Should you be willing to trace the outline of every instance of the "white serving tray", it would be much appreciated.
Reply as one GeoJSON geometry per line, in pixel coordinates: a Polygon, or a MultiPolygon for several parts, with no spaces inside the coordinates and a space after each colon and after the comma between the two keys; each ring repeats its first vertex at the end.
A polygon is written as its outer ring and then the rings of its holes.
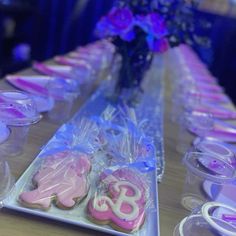
{"type": "MultiPolygon", "coordinates": [[[[150,196],[153,200],[152,204],[152,208],[157,210],[147,210],[145,222],[140,230],[133,234],[124,233],[116,230],[106,225],[97,225],[88,220],[86,214],[86,207],[91,195],[91,190],[85,200],[78,204],[71,210],[62,210],[52,205],[48,211],[27,208],[21,205],[18,201],[18,197],[24,188],[26,184],[30,184],[32,177],[35,173],[42,159],[41,156],[50,146],[56,139],[56,133],[39,154],[18,180],[15,185],[15,187],[3,202],[4,207],[26,213],[76,225],[98,231],[115,235],[121,235],[126,236],[130,235],[139,236],[160,236],[159,217],[158,185],[158,181],[160,181],[164,172],[164,162],[163,139],[163,106],[162,79],[164,71],[157,71],[158,60],[154,60],[153,64],[146,76],[143,86],[148,93],[142,97],[140,104],[135,111],[141,116],[139,118],[143,118],[142,116],[150,116],[150,121],[154,126],[148,127],[147,132],[154,137],[157,153],[156,171],[152,171],[149,176],[150,184],[150,196]]],[[[107,88],[106,84],[101,86],[98,90],[85,104],[80,111],[78,111],[72,119],[73,122],[84,116],[88,117],[100,115],[109,103],[105,97],[105,93],[104,89],[107,88]]],[[[96,170],[90,173],[91,183],[91,188],[89,189],[96,189],[95,183],[94,179],[96,170]]],[[[58,131],[59,132],[63,131],[64,127],[63,125],[58,131]]]]}
{"type": "MultiPolygon", "coordinates": [[[[56,207],[52,204],[52,205],[48,211],[44,211],[39,209],[33,209],[27,208],[21,205],[18,201],[18,196],[28,185],[32,184],[31,181],[32,177],[35,173],[43,160],[42,156],[46,149],[47,150],[51,143],[55,141],[56,137],[54,136],[48,143],[31,164],[26,170],[16,183],[14,188],[3,202],[4,207],[14,210],[59,221],[72,224],[102,232],[111,234],[116,235],[136,235],[136,236],[140,235],[159,236],[159,232],[158,199],[157,176],[154,170],[150,175],[151,180],[150,193],[152,194],[153,202],[157,211],[147,211],[145,223],[139,231],[133,234],[123,233],[119,231],[114,230],[109,226],[98,225],[93,223],[87,219],[86,212],[87,203],[90,198],[92,194],[91,191],[89,193],[85,200],[78,204],[71,210],[63,210],[56,207]]],[[[90,174],[90,179],[94,180],[96,171],[92,171],[90,174]]],[[[97,188],[93,185],[96,181],[91,181],[91,189],[97,188]]],[[[63,125],[58,131],[63,130],[63,125]]]]}

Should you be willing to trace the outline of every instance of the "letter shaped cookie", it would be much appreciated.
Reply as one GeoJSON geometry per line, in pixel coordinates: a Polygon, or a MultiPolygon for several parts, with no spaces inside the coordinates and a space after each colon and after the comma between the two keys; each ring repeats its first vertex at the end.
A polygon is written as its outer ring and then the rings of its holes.
{"type": "Polygon", "coordinates": [[[90,170],[91,166],[90,162],[86,155],[75,152],[64,151],[55,154],[51,156],[45,157],[46,159],[40,169],[33,178],[33,182],[37,183],[37,188],[33,190],[28,192],[24,192],[20,194],[19,198],[22,204],[32,208],[38,208],[46,210],[49,209],[52,201],[56,199],[56,205],[61,208],[65,209],[73,207],[75,203],[79,201],[86,196],[89,189],[89,185],[88,183],[87,176],[90,170]]]}
{"type": "Polygon", "coordinates": [[[107,184],[108,190],[107,194],[102,195],[98,195],[91,199],[88,204],[88,211],[90,219],[95,222],[101,224],[109,224],[114,228],[124,232],[132,232],[136,231],[141,227],[144,222],[145,218],[145,211],[146,195],[145,184],[137,172],[125,168],[123,169],[119,169],[114,172],[109,176],[107,176],[103,173],[100,180],[107,184]]]}

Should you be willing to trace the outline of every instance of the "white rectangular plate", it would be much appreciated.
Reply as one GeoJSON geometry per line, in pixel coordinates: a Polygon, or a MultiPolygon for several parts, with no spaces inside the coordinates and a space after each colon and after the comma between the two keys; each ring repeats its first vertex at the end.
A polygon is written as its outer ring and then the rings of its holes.
{"type": "MultiPolygon", "coordinates": [[[[18,201],[18,197],[22,190],[26,188],[31,182],[32,177],[35,173],[40,165],[43,159],[41,155],[47,147],[46,146],[31,164],[24,173],[19,179],[15,185],[15,187],[9,195],[4,201],[4,207],[22,212],[31,214],[72,224],[91,229],[115,235],[131,235],[129,234],[120,232],[115,230],[108,226],[98,225],[93,223],[87,219],[86,213],[86,209],[87,203],[91,196],[90,192],[84,200],[80,203],[70,210],[63,210],[56,207],[52,204],[52,205],[48,211],[45,211],[37,209],[33,209],[27,208],[21,205],[18,201]]],[[[159,222],[158,215],[158,201],[157,182],[156,173],[152,172],[150,176],[151,180],[150,192],[153,196],[153,203],[157,209],[157,211],[147,211],[146,219],[144,224],[140,230],[132,235],[145,235],[154,236],[159,235],[158,230],[159,232],[158,223],[159,222]]],[[[95,178],[96,173],[92,171],[90,175],[91,180],[95,178]]],[[[93,181],[91,181],[91,188],[95,187],[93,181]]],[[[52,142],[55,138],[53,138],[49,141],[48,145],[52,142]]]]}
{"type": "MultiPolygon", "coordinates": [[[[154,131],[154,135],[157,152],[157,166],[156,171],[150,172],[149,178],[150,182],[150,192],[152,200],[152,210],[147,210],[146,215],[145,223],[138,232],[131,234],[137,236],[141,235],[156,236],[160,236],[159,225],[158,185],[157,183],[163,174],[164,166],[163,139],[163,122],[162,117],[163,111],[161,77],[157,78],[157,72],[154,65],[147,76],[149,81],[145,79],[147,83],[143,86],[147,89],[148,93],[143,96],[140,107],[137,107],[136,114],[143,114],[151,119],[150,122],[154,125],[149,127],[149,130],[154,131]],[[151,110],[149,109],[151,104],[151,110]]],[[[98,225],[93,223],[87,219],[86,212],[87,203],[91,196],[91,191],[85,199],[71,210],[62,210],[52,205],[48,211],[44,211],[36,209],[32,209],[24,207],[18,202],[18,196],[30,181],[38,168],[42,160],[41,156],[47,148],[56,138],[56,134],[48,143],[16,183],[14,189],[4,201],[4,206],[7,208],[47,218],[56,220],[107,233],[115,235],[132,235],[114,230],[110,226],[98,225]]],[[[84,107],[71,119],[75,121],[83,116],[87,117],[100,115],[102,111],[103,111],[109,103],[105,97],[104,87],[102,86],[87,102],[84,107]]],[[[92,171],[90,175],[91,183],[91,189],[96,189],[95,180],[96,171],[92,171]]],[[[63,125],[59,130],[59,131],[63,130],[63,125]]]]}

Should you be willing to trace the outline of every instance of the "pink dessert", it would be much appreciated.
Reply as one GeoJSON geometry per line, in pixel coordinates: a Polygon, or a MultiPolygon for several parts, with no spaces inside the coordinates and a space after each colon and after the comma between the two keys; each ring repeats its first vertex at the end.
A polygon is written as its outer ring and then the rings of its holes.
{"type": "Polygon", "coordinates": [[[19,197],[22,204],[32,208],[37,208],[46,210],[49,209],[53,200],[56,200],[56,205],[61,208],[65,209],[69,209],[73,207],[73,206],[87,195],[89,188],[89,184],[87,178],[87,176],[91,168],[90,162],[87,156],[77,152],[63,151],[65,152],[59,152],[47,157],[45,157],[46,159],[41,166],[38,172],[33,176],[33,182],[37,184],[37,186],[34,190],[30,191],[22,192],[19,197]]]}
{"type": "Polygon", "coordinates": [[[145,185],[146,185],[141,176],[136,172],[126,168],[115,170],[111,175],[107,175],[103,172],[100,178],[101,182],[107,186],[107,191],[105,194],[99,193],[89,201],[88,206],[88,213],[91,220],[99,224],[109,224],[114,228],[124,232],[132,232],[136,231],[143,225],[145,218],[145,206],[147,198],[147,191],[145,185]]]}

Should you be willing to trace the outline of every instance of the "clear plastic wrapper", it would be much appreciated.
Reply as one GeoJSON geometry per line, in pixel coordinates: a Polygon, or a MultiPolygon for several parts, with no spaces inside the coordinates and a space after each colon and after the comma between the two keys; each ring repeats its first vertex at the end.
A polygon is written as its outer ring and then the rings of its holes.
{"type": "Polygon", "coordinates": [[[125,164],[137,166],[137,167],[147,171],[154,169],[156,164],[156,151],[153,139],[146,136],[142,128],[143,124],[145,124],[145,120],[138,122],[135,112],[132,108],[125,107],[122,109],[120,108],[116,111],[108,107],[103,114],[107,117],[114,118],[112,119],[107,119],[108,123],[107,123],[102,127],[106,127],[106,130],[102,133],[107,141],[106,147],[104,151],[111,157],[111,164],[125,164]],[[106,116],[106,114],[113,114],[113,116],[109,115],[106,116]]]}
{"type": "Polygon", "coordinates": [[[107,138],[107,133],[114,133],[116,134],[121,132],[122,128],[116,121],[118,114],[118,113],[117,109],[110,105],[108,105],[105,109],[100,116],[95,116],[91,117],[91,120],[95,122],[98,126],[100,128],[100,132],[99,137],[100,137],[100,141],[105,145],[107,144],[109,140],[107,138]]]}
{"type": "Polygon", "coordinates": [[[70,209],[72,208],[86,197],[88,193],[90,185],[89,183],[88,176],[91,170],[91,164],[89,156],[83,153],[78,152],[76,151],[67,150],[63,151],[59,151],[49,155],[45,155],[41,156],[41,162],[31,179],[33,180],[27,184],[19,195],[19,202],[24,206],[31,208],[37,208],[43,210],[49,210],[52,204],[55,204],[58,208],[65,209],[70,209]]]}
{"type": "Polygon", "coordinates": [[[102,129],[107,130],[113,129],[117,126],[115,126],[115,121],[114,121],[118,115],[118,112],[116,108],[110,105],[108,105],[105,109],[100,116],[95,116],[90,119],[94,120],[102,129]]]}
{"type": "Polygon", "coordinates": [[[152,170],[155,168],[156,160],[155,151],[155,147],[152,140],[151,139],[144,136],[141,136],[138,138],[128,130],[123,132],[118,135],[115,135],[109,134],[109,141],[107,149],[108,154],[112,157],[112,160],[113,164],[120,164],[125,163],[131,165],[131,164],[140,168],[147,171],[152,170]]]}
{"type": "Polygon", "coordinates": [[[132,132],[135,136],[139,136],[144,135],[144,127],[148,120],[144,119],[140,121],[137,118],[136,113],[134,109],[126,105],[120,106],[116,108],[110,105],[109,104],[99,117],[92,117],[92,118],[105,132],[110,133],[117,134],[128,131],[132,132]]]}
{"type": "Polygon", "coordinates": [[[45,149],[45,150],[49,152],[53,152],[53,150],[61,150],[68,149],[75,150],[86,153],[87,154],[92,154],[96,153],[99,149],[101,149],[102,144],[99,136],[100,132],[100,128],[96,125],[96,123],[88,119],[83,117],[75,122],[68,123],[62,126],[62,128],[56,133],[55,138],[45,149]]]}
{"type": "Polygon", "coordinates": [[[103,112],[100,117],[91,117],[97,124],[101,128],[100,137],[104,144],[103,151],[109,156],[110,164],[113,165],[119,164],[120,165],[124,164],[137,166],[137,167],[147,171],[154,169],[156,164],[156,151],[153,139],[146,136],[142,128],[146,121],[144,120],[138,122],[134,109],[130,108],[126,106],[117,109],[109,105],[103,112]]]}
{"type": "Polygon", "coordinates": [[[135,235],[144,235],[148,232],[146,226],[145,221],[147,221],[147,215],[148,211],[155,211],[157,210],[153,203],[154,199],[150,193],[150,186],[148,174],[144,174],[134,168],[115,167],[115,166],[103,170],[100,174],[97,183],[97,188],[87,205],[88,217],[93,223],[104,225],[108,225],[118,231],[128,233],[133,233],[137,232],[135,235]],[[139,232],[142,228],[141,234],[139,232]]]}

